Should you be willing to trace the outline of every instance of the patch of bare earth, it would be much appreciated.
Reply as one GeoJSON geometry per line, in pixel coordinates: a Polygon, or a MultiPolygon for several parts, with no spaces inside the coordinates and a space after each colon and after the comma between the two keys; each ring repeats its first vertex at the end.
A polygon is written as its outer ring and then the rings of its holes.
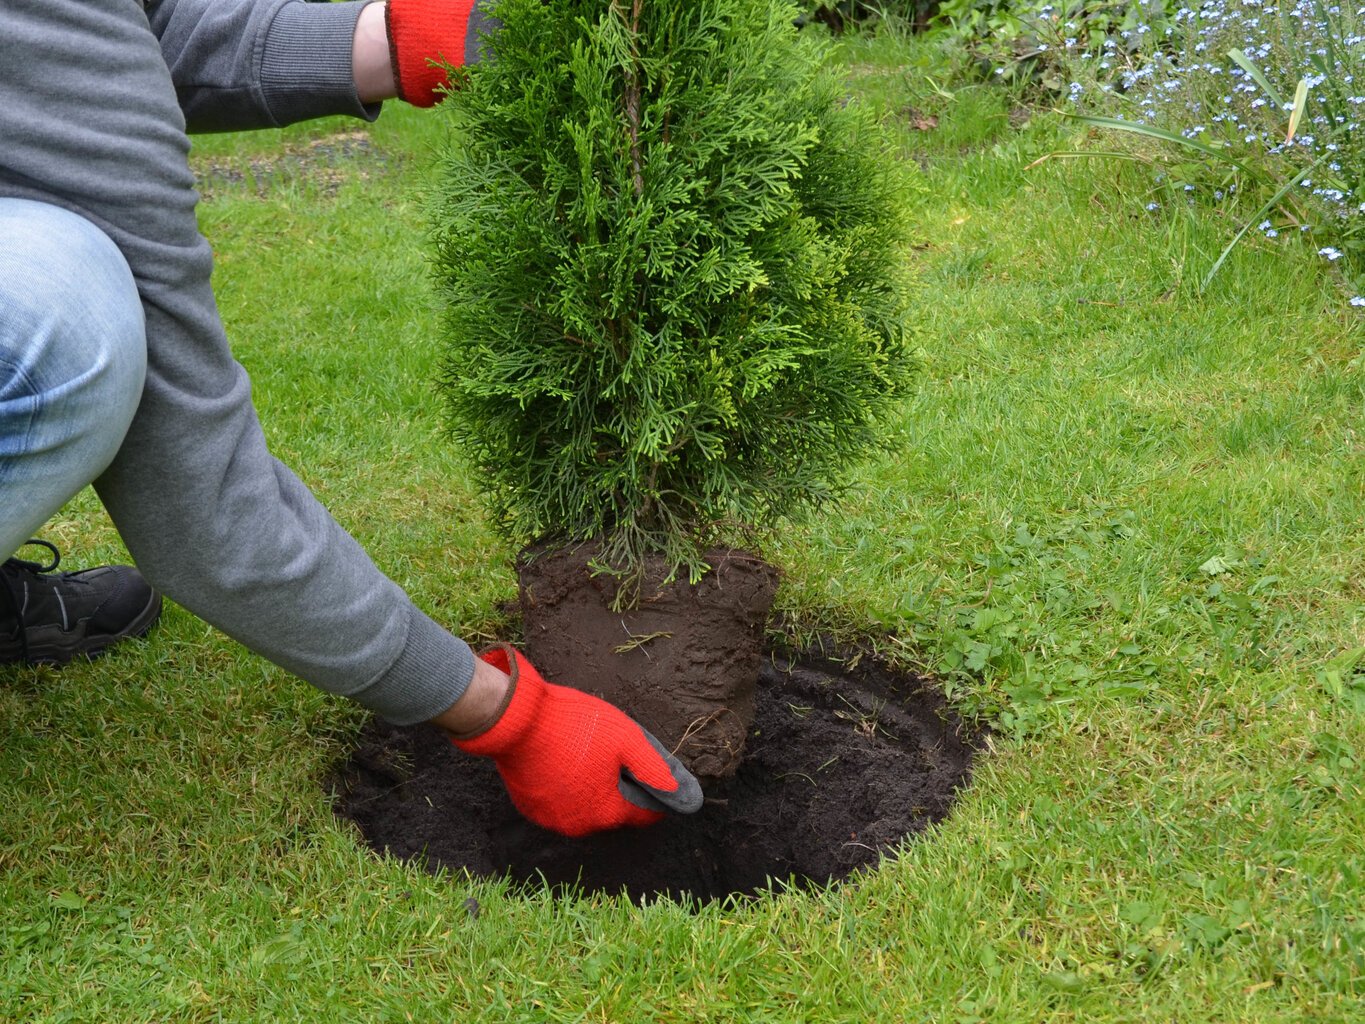
{"type": "Polygon", "coordinates": [[[246,190],[259,197],[265,197],[287,186],[308,185],[325,196],[334,196],[347,180],[364,180],[389,162],[388,156],[374,144],[367,132],[354,130],[334,133],[306,141],[286,144],[272,153],[248,157],[190,159],[202,201],[211,201],[224,192],[246,190]]]}

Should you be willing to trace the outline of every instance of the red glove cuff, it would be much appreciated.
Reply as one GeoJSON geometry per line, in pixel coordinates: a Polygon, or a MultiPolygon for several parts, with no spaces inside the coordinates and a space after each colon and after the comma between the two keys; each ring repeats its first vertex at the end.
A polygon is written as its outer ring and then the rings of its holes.
{"type": "Polygon", "coordinates": [[[494,757],[516,744],[532,724],[545,692],[546,683],[537,671],[521,653],[509,645],[499,645],[478,653],[480,659],[511,676],[508,696],[503,707],[489,726],[471,736],[452,736],[452,742],[459,748],[473,755],[494,757]]]}
{"type": "Polygon", "coordinates": [[[415,106],[430,108],[442,98],[441,90],[449,86],[445,65],[457,67],[465,64],[467,37],[470,19],[476,0],[389,0],[386,13],[390,51],[399,98],[415,106]]]}

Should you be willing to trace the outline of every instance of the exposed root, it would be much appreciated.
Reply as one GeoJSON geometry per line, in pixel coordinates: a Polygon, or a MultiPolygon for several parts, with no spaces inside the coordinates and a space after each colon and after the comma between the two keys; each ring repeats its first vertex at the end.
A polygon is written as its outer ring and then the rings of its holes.
{"type": "Polygon", "coordinates": [[[694,719],[687,727],[672,752],[675,757],[690,738],[696,735],[707,726],[711,724],[724,714],[732,714],[731,708],[721,707],[706,715],[694,719]]]}

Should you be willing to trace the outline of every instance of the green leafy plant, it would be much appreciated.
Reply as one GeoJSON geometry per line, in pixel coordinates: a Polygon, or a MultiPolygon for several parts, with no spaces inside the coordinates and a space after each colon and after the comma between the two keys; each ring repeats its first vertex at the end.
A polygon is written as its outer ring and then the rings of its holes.
{"type": "Polygon", "coordinates": [[[907,302],[902,280],[909,170],[892,158],[882,128],[824,71],[820,39],[794,29],[795,8],[768,0],[506,0],[495,9],[504,27],[490,42],[493,60],[474,69],[444,107],[454,131],[435,195],[434,268],[445,299],[446,371],[442,379],[454,438],[473,458],[499,524],[515,538],[569,542],[600,538],[605,568],[625,574],[655,553],[697,578],[704,546],[818,506],[836,491],[839,473],[880,441],[879,417],[894,404],[910,377],[902,324],[907,302]]]}
{"type": "Polygon", "coordinates": [[[805,0],[797,20],[798,24],[821,23],[837,35],[851,28],[879,31],[886,29],[899,33],[923,30],[937,14],[940,6],[939,0],[805,0]]]}
{"type": "Polygon", "coordinates": [[[1079,54],[1117,56],[1137,53],[1141,39],[1170,24],[1179,4],[1167,0],[951,0],[943,0],[933,21],[938,30],[970,51],[979,70],[999,82],[1061,94],[1074,77],[1074,65],[1079,54]]]}

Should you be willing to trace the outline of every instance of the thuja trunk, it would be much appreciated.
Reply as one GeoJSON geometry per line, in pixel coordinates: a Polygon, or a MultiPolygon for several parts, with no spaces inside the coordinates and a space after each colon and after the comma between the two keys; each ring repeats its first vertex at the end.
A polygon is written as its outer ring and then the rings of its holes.
{"type": "Polygon", "coordinates": [[[590,564],[599,550],[591,543],[569,548],[531,547],[522,552],[517,565],[527,653],[546,678],[598,695],[626,711],[680,758],[704,784],[732,775],[739,765],[754,715],[755,689],[764,649],[765,628],[779,579],[777,570],[750,553],[732,550],[709,550],[705,560],[712,567],[695,586],[684,578],[665,585],[663,565],[647,561],[635,604],[626,610],[612,611],[621,581],[605,573],[594,574],[590,564]]]}

